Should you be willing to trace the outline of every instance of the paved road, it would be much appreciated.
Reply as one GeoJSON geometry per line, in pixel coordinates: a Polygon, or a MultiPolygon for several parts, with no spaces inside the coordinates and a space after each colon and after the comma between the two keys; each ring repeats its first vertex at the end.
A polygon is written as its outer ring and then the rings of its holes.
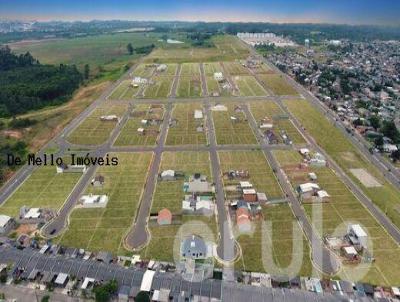
{"type": "Polygon", "coordinates": [[[335,274],[339,269],[339,263],[336,256],[328,249],[324,245],[322,239],[314,229],[294,192],[292,187],[285,174],[282,170],[262,136],[259,130],[256,122],[247,105],[244,105],[243,108],[248,121],[262,147],[264,153],[277,177],[280,185],[283,191],[289,200],[293,213],[300,223],[303,230],[311,245],[312,256],[312,260],[319,270],[326,274],[331,275],[335,274]]]}
{"type": "Polygon", "coordinates": [[[172,104],[168,104],[166,110],[157,146],[154,150],[153,160],[148,171],[148,175],[143,194],[142,195],[139,209],[134,224],[130,230],[125,240],[126,245],[131,249],[138,249],[147,243],[149,236],[147,228],[148,218],[150,213],[153,195],[157,181],[158,173],[161,161],[162,153],[164,150],[164,146],[168,130],[168,127],[171,116],[172,104]]]}
{"type": "Polygon", "coordinates": [[[178,64],[178,65],[175,76],[174,75],[174,80],[171,88],[171,92],[169,97],[171,98],[175,98],[176,96],[177,89],[179,81],[181,70],[181,64],[178,64]]]}
{"type": "Polygon", "coordinates": [[[205,108],[207,122],[210,151],[210,155],[213,178],[215,184],[216,194],[216,203],[218,214],[218,220],[220,236],[217,249],[218,256],[225,261],[231,261],[235,259],[237,253],[234,236],[233,236],[225,205],[225,198],[222,181],[222,175],[217,150],[216,139],[210,103],[206,103],[205,108]]]}

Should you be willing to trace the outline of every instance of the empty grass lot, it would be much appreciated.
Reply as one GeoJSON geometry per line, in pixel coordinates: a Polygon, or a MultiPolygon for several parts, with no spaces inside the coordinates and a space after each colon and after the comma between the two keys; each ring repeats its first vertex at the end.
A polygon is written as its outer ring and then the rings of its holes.
{"type": "Polygon", "coordinates": [[[177,91],[177,97],[198,97],[202,95],[200,68],[198,63],[185,63],[181,65],[181,71],[177,91]]]}
{"type": "Polygon", "coordinates": [[[249,70],[238,61],[235,61],[231,62],[223,62],[223,66],[224,66],[226,72],[228,72],[231,76],[238,75],[250,75],[250,74],[249,70]]]}
{"type": "Polygon", "coordinates": [[[125,235],[128,230],[132,225],[139,203],[148,170],[152,157],[152,153],[118,153],[110,154],[110,156],[118,156],[119,162],[118,166],[103,166],[98,168],[96,174],[104,176],[105,183],[103,188],[94,188],[90,184],[86,190],[85,194],[106,194],[110,197],[106,208],[90,209],[80,209],[76,208],[71,214],[69,221],[69,226],[65,233],[59,238],[60,243],[67,246],[77,247],[87,249],[93,251],[99,251],[103,250],[112,252],[120,255],[126,253],[122,243],[125,235]]]}
{"type": "MultiPolygon", "coordinates": [[[[208,176],[209,180],[212,181],[211,177],[209,152],[164,152],[162,156],[161,166],[159,172],[169,169],[178,170],[184,172],[186,180],[191,175],[197,172],[208,176]]],[[[179,231],[180,225],[156,226],[150,226],[151,238],[149,245],[142,250],[141,255],[147,259],[154,259],[168,261],[173,261],[173,254],[174,240],[178,235],[178,248],[180,243],[181,237],[185,237],[179,231]]],[[[167,208],[174,214],[180,214],[181,210],[182,201],[184,197],[183,187],[184,179],[180,179],[175,181],[158,181],[153,198],[152,208],[151,212],[156,213],[163,208],[167,208]]],[[[184,215],[178,217],[184,225],[184,229],[186,235],[191,233],[201,235],[207,239],[215,242],[217,233],[216,216],[208,217],[184,215]],[[204,236],[203,231],[208,227],[213,232],[208,236],[204,236]]]]}
{"type": "Polygon", "coordinates": [[[232,76],[232,78],[236,86],[238,87],[240,96],[259,96],[268,95],[268,94],[264,89],[257,81],[254,77],[250,75],[246,76],[240,75],[234,75],[236,76],[232,76]]]}
{"type": "Polygon", "coordinates": [[[235,107],[235,104],[229,103],[224,104],[228,109],[228,111],[213,111],[212,113],[216,134],[217,144],[221,145],[226,144],[256,144],[257,142],[253,132],[248,123],[245,119],[245,115],[241,112],[237,113],[234,111],[235,107]],[[231,117],[236,117],[240,120],[237,122],[232,120],[231,117]]]}
{"type": "Polygon", "coordinates": [[[19,209],[23,206],[31,207],[48,208],[59,210],[67,198],[82,175],[81,173],[56,173],[56,166],[42,166],[35,170],[29,177],[6,201],[0,208],[0,214],[15,216],[19,214],[19,209]]]}
{"type": "MultiPolygon", "coordinates": [[[[184,62],[209,62],[234,60],[239,58],[244,59],[249,55],[249,51],[246,47],[242,45],[240,41],[237,37],[228,35],[212,36],[211,41],[214,45],[214,47],[195,47],[191,46],[189,41],[183,41],[186,43],[180,44],[165,44],[155,49],[146,59],[147,62],[183,63],[184,62]]],[[[180,41],[185,40],[178,38],[180,41]]]]}
{"type": "MultiPolygon", "coordinates": [[[[149,113],[149,104],[138,104],[133,110],[133,112],[142,112],[143,115],[141,116],[130,117],[125,124],[122,129],[114,144],[116,146],[150,146],[155,145],[159,134],[160,125],[150,125],[144,126],[141,122],[142,119],[151,119],[154,113],[149,113]],[[144,135],[138,133],[137,128],[144,128],[146,131],[144,135]]],[[[162,118],[164,114],[164,110],[164,108],[156,109],[158,115],[162,118]]]]}
{"type": "Polygon", "coordinates": [[[155,67],[151,64],[146,64],[142,63],[144,64],[139,64],[132,74],[135,78],[136,75],[137,77],[150,78],[153,74],[155,70],[155,67]]]}
{"type": "Polygon", "coordinates": [[[131,80],[125,80],[120,83],[113,91],[109,98],[110,99],[130,99],[134,97],[138,92],[140,88],[141,87],[133,87],[131,84],[131,80]]]}
{"type": "Polygon", "coordinates": [[[294,144],[304,144],[305,142],[304,138],[296,128],[291,121],[274,101],[256,101],[250,103],[250,108],[255,120],[259,123],[263,118],[267,117],[273,120],[274,130],[280,141],[282,142],[282,137],[279,135],[283,129],[294,144]]]}
{"type": "Polygon", "coordinates": [[[203,110],[202,103],[198,103],[180,104],[176,104],[172,113],[172,117],[177,120],[177,125],[169,127],[168,134],[166,142],[167,145],[205,145],[207,141],[205,125],[205,117],[198,121],[194,119],[194,110],[203,110]],[[203,132],[197,132],[195,128],[199,125],[203,125],[203,132]]]}
{"type": "MultiPolygon", "coordinates": [[[[290,208],[287,204],[272,206],[263,206],[263,211],[264,221],[272,223],[272,234],[262,233],[261,228],[261,220],[257,220],[253,221],[254,233],[247,235],[242,234],[237,238],[243,253],[242,261],[237,264],[247,271],[255,271],[259,272],[267,271],[271,272],[271,267],[264,267],[263,262],[263,256],[271,255],[271,250],[274,262],[279,268],[284,268],[290,264],[292,257],[292,246],[297,244],[299,240],[303,242],[303,255],[294,255],[293,257],[303,257],[303,262],[301,270],[301,274],[306,275],[310,275],[311,271],[311,264],[309,256],[308,243],[301,232],[300,238],[295,238],[292,243],[293,235],[292,231],[293,226],[298,229],[300,228],[296,221],[290,208]],[[272,247],[267,245],[270,248],[262,247],[262,236],[271,236],[272,247]]],[[[220,160],[222,172],[232,170],[248,170],[250,175],[249,180],[258,192],[265,192],[268,199],[280,199],[284,195],[266,158],[261,151],[234,151],[230,152],[224,151],[218,153],[220,160]]],[[[224,186],[226,187],[238,184],[238,180],[224,180],[224,186]]],[[[229,197],[229,192],[225,190],[225,194],[229,197]]]]}
{"type": "Polygon", "coordinates": [[[112,105],[108,104],[97,108],[80,124],[73,131],[69,136],[68,139],[69,142],[74,144],[91,145],[95,145],[104,143],[109,137],[112,131],[117,123],[116,121],[101,121],[100,117],[104,115],[116,115],[121,118],[128,108],[128,104],[120,105],[112,105]]]}
{"type": "Polygon", "coordinates": [[[169,96],[174,79],[174,77],[172,76],[155,76],[151,79],[153,83],[148,85],[145,90],[144,93],[144,97],[149,98],[165,98],[169,96]]]}
{"type": "MultiPolygon", "coordinates": [[[[309,218],[313,217],[313,211],[317,211],[317,208],[321,207],[323,213],[319,216],[317,215],[313,221],[315,227],[321,236],[334,233],[336,228],[338,232],[336,235],[345,235],[347,225],[351,223],[360,223],[370,236],[372,243],[372,253],[376,260],[369,269],[365,264],[361,265],[359,269],[351,265],[345,265],[343,268],[347,280],[354,280],[354,273],[358,270],[368,272],[363,281],[375,284],[398,284],[400,280],[399,261],[400,255],[398,246],[373,217],[362,205],[359,201],[330,168],[312,168],[311,171],[316,173],[320,187],[328,192],[331,197],[330,202],[316,205],[306,204],[304,208],[309,218]]],[[[308,171],[294,171],[284,167],[286,166],[301,163],[302,157],[295,151],[277,150],[273,153],[283,167],[291,182],[294,188],[303,182],[300,178],[307,179],[308,171]]]]}
{"type": "Polygon", "coordinates": [[[312,105],[303,99],[298,101],[285,101],[284,103],[292,113],[302,124],[318,143],[332,157],[354,182],[358,184],[363,191],[390,219],[396,225],[400,228],[400,192],[385,180],[382,174],[369,162],[359,152],[344,135],[343,133],[332,125],[321,113],[311,106],[312,105]],[[362,168],[379,181],[383,185],[379,187],[365,187],[348,169],[362,168]]]}
{"type": "Polygon", "coordinates": [[[265,73],[270,74],[274,73],[272,69],[267,65],[263,63],[261,63],[261,64],[254,68],[252,68],[252,71],[257,74],[263,74],[265,73]]]}
{"type": "Polygon", "coordinates": [[[271,90],[273,94],[280,95],[298,95],[297,91],[288,83],[287,82],[282,75],[274,74],[259,74],[258,76],[260,80],[264,83],[265,86],[271,90]]]}

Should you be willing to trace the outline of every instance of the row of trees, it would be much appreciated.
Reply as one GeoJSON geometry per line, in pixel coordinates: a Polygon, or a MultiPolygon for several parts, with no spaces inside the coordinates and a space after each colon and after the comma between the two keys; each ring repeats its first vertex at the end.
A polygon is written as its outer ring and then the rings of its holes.
{"type": "Polygon", "coordinates": [[[133,53],[145,55],[150,53],[155,47],[155,45],[154,44],[146,45],[148,46],[136,47],[135,49],[131,43],[128,43],[127,46],[127,50],[129,55],[135,54],[133,53]]]}

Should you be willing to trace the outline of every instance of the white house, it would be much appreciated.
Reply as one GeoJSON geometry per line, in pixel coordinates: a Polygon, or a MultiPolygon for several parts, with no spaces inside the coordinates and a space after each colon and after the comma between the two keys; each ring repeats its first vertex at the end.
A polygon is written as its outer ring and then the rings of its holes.
{"type": "Polygon", "coordinates": [[[160,175],[161,179],[161,180],[166,181],[171,181],[176,180],[175,173],[175,171],[173,170],[165,170],[163,171],[162,171],[160,175]]]}
{"type": "Polygon", "coordinates": [[[147,84],[148,82],[149,81],[145,78],[139,77],[134,77],[132,81],[132,85],[147,84]]]}
{"type": "Polygon", "coordinates": [[[358,247],[367,248],[367,243],[368,237],[366,233],[362,227],[358,224],[348,225],[347,235],[353,245],[358,247]]]}
{"type": "Polygon", "coordinates": [[[387,143],[383,145],[383,151],[387,153],[391,153],[398,150],[398,147],[396,145],[392,144],[389,144],[387,143]]]}
{"type": "Polygon", "coordinates": [[[5,215],[0,215],[0,234],[6,234],[10,231],[15,227],[15,221],[12,217],[5,215]]]}
{"type": "Polygon", "coordinates": [[[194,118],[197,119],[203,119],[203,112],[200,110],[195,110],[194,113],[194,118]]]}
{"type": "Polygon", "coordinates": [[[214,106],[213,106],[211,110],[214,111],[226,111],[228,110],[226,106],[224,105],[218,104],[214,106]]]}
{"type": "Polygon", "coordinates": [[[303,183],[305,184],[300,184],[297,190],[301,198],[306,198],[304,199],[310,198],[320,189],[319,185],[314,183],[303,183]]]}
{"type": "Polygon", "coordinates": [[[215,72],[214,75],[214,79],[219,82],[220,82],[224,81],[224,77],[222,72],[215,72]]]}
{"type": "Polygon", "coordinates": [[[160,72],[162,72],[166,70],[167,69],[167,65],[165,64],[161,64],[157,66],[156,70],[160,72]]]}
{"type": "Polygon", "coordinates": [[[83,195],[80,200],[82,207],[87,208],[105,208],[109,200],[109,197],[106,195],[95,195],[89,194],[91,195],[83,195]]]}

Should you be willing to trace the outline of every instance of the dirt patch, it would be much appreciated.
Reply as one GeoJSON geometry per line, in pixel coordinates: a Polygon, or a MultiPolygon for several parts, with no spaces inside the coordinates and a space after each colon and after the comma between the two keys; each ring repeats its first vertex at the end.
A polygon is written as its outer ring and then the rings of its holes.
{"type": "Polygon", "coordinates": [[[22,132],[23,131],[17,130],[3,130],[2,133],[4,136],[13,138],[17,139],[21,139],[23,135],[22,132]]]}
{"type": "Polygon", "coordinates": [[[368,188],[377,187],[381,187],[382,185],[377,181],[375,177],[374,177],[370,174],[364,169],[350,169],[350,171],[364,186],[368,188]]]}
{"type": "Polygon", "coordinates": [[[20,225],[15,231],[18,235],[25,234],[29,235],[37,230],[37,225],[35,224],[22,224],[24,225],[20,225]]]}

